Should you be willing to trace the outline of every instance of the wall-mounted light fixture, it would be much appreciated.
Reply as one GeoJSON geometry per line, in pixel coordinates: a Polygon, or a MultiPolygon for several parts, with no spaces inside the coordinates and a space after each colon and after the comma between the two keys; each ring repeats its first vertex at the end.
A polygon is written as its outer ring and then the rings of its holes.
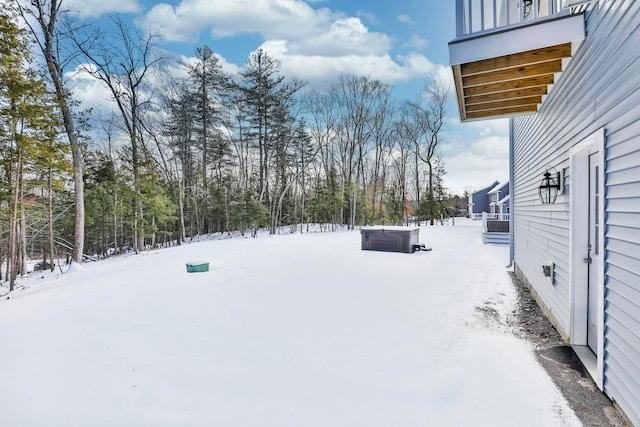
{"type": "Polygon", "coordinates": [[[544,177],[539,188],[539,195],[540,199],[543,204],[551,204],[555,203],[560,187],[560,174],[552,168],[553,169],[553,173],[548,170],[550,169],[545,170],[544,177]]]}
{"type": "Polygon", "coordinates": [[[528,18],[531,12],[532,7],[533,3],[533,0],[524,0],[522,1],[523,11],[523,18],[526,19],[528,18]]]}

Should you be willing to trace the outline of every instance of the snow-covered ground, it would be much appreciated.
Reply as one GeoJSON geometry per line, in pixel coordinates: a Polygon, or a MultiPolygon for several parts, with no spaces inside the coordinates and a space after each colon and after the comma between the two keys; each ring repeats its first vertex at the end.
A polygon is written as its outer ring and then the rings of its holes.
{"type": "Polygon", "coordinates": [[[253,427],[568,426],[581,424],[536,360],[529,344],[512,336],[507,323],[515,308],[516,295],[508,273],[508,247],[481,244],[480,223],[457,218],[454,225],[420,227],[420,240],[434,251],[409,254],[360,250],[360,231],[348,231],[214,240],[82,265],[58,277],[44,277],[40,272],[20,281],[21,288],[0,300],[0,426],[194,426],[253,427]],[[209,272],[187,273],[185,264],[194,260],[210,261],[209,272]]]}

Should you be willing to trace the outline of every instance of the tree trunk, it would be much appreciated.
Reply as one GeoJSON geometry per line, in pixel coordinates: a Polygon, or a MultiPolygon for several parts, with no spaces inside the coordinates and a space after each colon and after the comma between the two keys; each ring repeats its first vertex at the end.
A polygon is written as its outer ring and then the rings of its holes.
{"type": "Polygon", "coordinates": [[[22,158],[21,151],[19,148],[16,163],[16,171],[15,182],[13,188],[12,207],[11,205],[12,214],[10,218],[10,223],[8,251],[7,275],[10,282],[10,291],[14,291],[15,280],[17,276],[18,241],[18,223],[19,201],[21,184],[20,183],[20,179],[22,172],[22,158]]]}
{"type": "Polygon", "coordinates": [[[53,173],[51,167],[49,167],[48,182],[48,222],[49,246],[50,264],[50,268],[52,272],[55,270],[54,258],[55,248],[54,242],[53,211],[53,181],[52,177],[53,173]]]}
{"type": "MultiPolygon", "coordinates": [[[[74,240],[74,248],[72,256],[74,261],[81,264],[83,261],[85,222],[84,190],[83,167],[82,154],[75,135],[75,131],[72,125],[66,133],[73,132],[73,137],[69,137],[71,145],[74,176],[75,197],[74,198],[75,205],[74,240]]],[[[66,122],[65,118],[65,127],[67,127],[66,122]]]]}
{"type": "Polygon", "coordinates": [[[185,218],[184,215],[184,198],[185,200],[184,184],[181,182],[179,189],[179,204],[180,226],[180,230],[179,245],[183,244],[186,240],[185,218]]]}
{"type": "MultiPolygon", "coordinates": [[[[3,265],[3,261],[4,255],[2,251],[2,245],[0,245],[0,266],[1,266],[3,265]]],[[[1,221],[0,223],[0,235],[2,235],[3,234],[2,223],[1,221]]],[[[3,274],[2,273],[1,267],[0,268],[0,281],[2,281],[3,274]]]]}
{"type": "Polygon", "coordinates": [[[27,272],[27,254],[26,217],[24,207],[24,203],[20,203],[19,207],[20,217],[20,245],[19,256],[19,268],[20,276],[24,276],[27,272]]]}
{"type": "MultiPolygon", "coordinates": [[[[78,143],[77,135],[69,102],[69,95],[64,85],[64,73],[61,63],[61,59],[57,56],[59,51],[56,42],[57,38],[61,33],[57,28],[60,9],[60,0],[50,0],[47,11],[47,1],[38,2],[32,0],[30,12],[36,19],[39,29],[30,27],[33,34],[36,38],[44,56],[48,71],[55,89],[56,100],[62,114],[64,127],[71,147],[74,181],[74,201],[75,211],[73,261],[81,264],[83,259],[85,215],[84,196],[83,162],[81,148],[78,143]]],[[[25,21],[29,24],[28,14],[21,8],[25,21]]]]}

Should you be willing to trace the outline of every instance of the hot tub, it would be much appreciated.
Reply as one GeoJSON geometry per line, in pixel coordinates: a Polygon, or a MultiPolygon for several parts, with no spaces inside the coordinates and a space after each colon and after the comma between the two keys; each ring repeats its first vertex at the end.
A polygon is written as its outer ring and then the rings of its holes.
{"type": "Polygon", "coordinates": [[[361,228],[361,250],[367,250],[412,253],[416,250],[416,245],[419,245],[419,228],[415,227],[393,226],[372,226],[361,228]]]}

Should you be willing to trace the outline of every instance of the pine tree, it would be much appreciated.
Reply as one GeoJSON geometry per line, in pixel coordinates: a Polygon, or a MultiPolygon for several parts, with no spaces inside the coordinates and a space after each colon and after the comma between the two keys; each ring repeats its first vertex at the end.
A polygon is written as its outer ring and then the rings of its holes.
{"type": "Polygon", "coordinates": [[[193,103],[192,107],[191,128],[192,136],[195,147],[200,153],[200,181],[199,186],[202,191],[198,201],[202,206],[202,210],[208,213],[203,219],[203,228],[202,232],[207,233],[220,228],[224,216],[222,207],[225,203],[223,186],[225,179],[225,168],[231,164],[231,153],[227,139],[223,135],[221,129],[228,127],[223,112],[225,108],[225,99],[230,86],[230,77],[223,71],[218,58],[209,47],[205,46],[196,49],[196,61],[191,64],[185,64],[189,75],[186,87],[190,88],[189,98],[193,103]],[[210,182],[210,170],[215,174],[215,181],[210,182]]]}
{"type": "Polygon", "coordinates": [[[243,82],[240,88],[243,95],[242,103],[245,120],[248,124],[246,134],[253,142],[253,147],[258,149],[258,187],[259,201],[269,207],[271,219],[270,224],[270,234],[275,233],[278,223],[280,199],[287,187],[287,168],[294,163],[295,131],[296,121],[291,111],[295,103],[295,95],[304,85],[303,81],[295,80],[287,81],[280,73],[280,62],[272,58],[260,48],[256,53],[252,54],[241,74],[243,82]]]}
{"type": "Polygon", "coordinates": [[[10,282],[10,290],[13,290],[17,275],[26,273],[26,219],[23,198],[25,191],[25,175],[31,171],[55,134],[55,116],[45,84],[30,65],[30,54],[24,33],[16,23],[15,16],[10,14],[8,8],[0,13],[0,100],[0,136],[3,149],[4,168],[9,218],[9,231],[6,276],[10,282]]]}

